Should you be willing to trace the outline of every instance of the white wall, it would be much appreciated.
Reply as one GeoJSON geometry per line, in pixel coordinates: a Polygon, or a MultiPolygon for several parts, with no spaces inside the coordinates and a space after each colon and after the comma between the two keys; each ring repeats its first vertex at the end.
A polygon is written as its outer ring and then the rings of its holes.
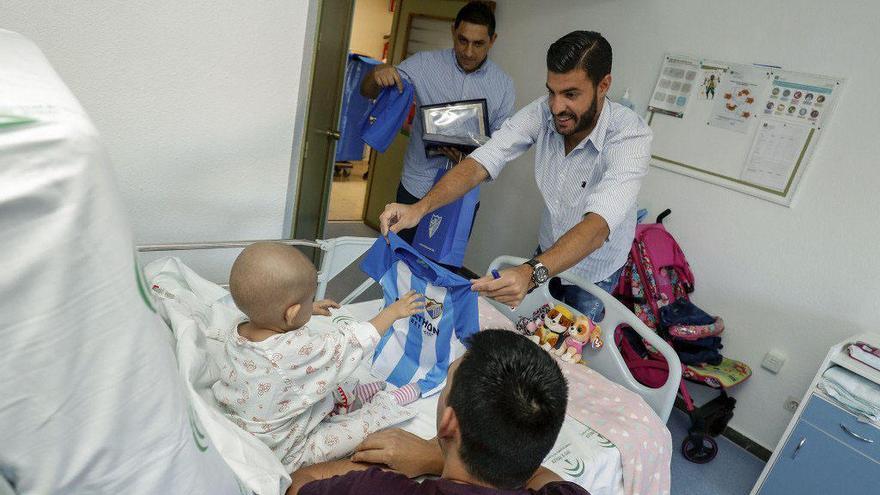
{"type": "Polygon", "coordinates": [[[384,35],[390,34],[394,13],[389,10],[389,0],[356,0],[355,4],[349,48],[352,52],[370,56],[376,59],[382,59],[383,47],[385,42],[384,35]]]}
{"type": "MultiPolygon", "coordinates": [[[[874,257],[880,237],[876,221],[880,176],[880,123],[875,114],[879,107],[876,21],[880,16],[880,4],[867,0],[830,3],[817,0],[783,1],[625,0],[559,0],[555,1],[499,0],[497,12],[499,38],[491,56],[514,78],[518,108],[544,93],[545,55],[549,43],[573,29],[600,30],[612,44],[614,55],[612,96],[617,97],[629,86],[634,100],[643,112],[665,52],[681,52],[733,61],[777,64],[788,69],[847,77],[848,82],[833,119],[801,183],[791,209],[653,167],[643,185],[639,203],[655,214],[667,206],[674,211],[666,224],[684,248],[697,278],[696,304],[725,318],[724,354],[748,362],[755,371],[750,381],[732,390],[739,402],[731,426],[772,450],[792,415],[782,408],[786,395],[802,396],[830,344],[861,331],[877,331],[876,305],[880,297],[880,267],[874,257]],[[789,360],[777,376],[759,367],[764,353],[772,348],[783,350],[789,360]]],[[[498,182],[483,188],[483,204],[466,265],[482,270],[497,253],[527,255],[534,246],[541,201],[534,185],[532,155],[511,163],[498,182]]]]}
{"type": "Polygon", "coordinates": [[[309,0],[268,0],[257,2],[202,0],[155,0],[147,3],[106,0],[83,2],[51,1],[37,8],[33,0],[4,0],[0,5],[0,27],[22,33],[36,42],[91,116],[109,151],[138,243],[280,237],[284,229],[285,199],[289,183],[295,184],[296,169],[291,175],[291,154],[309,0]]]}

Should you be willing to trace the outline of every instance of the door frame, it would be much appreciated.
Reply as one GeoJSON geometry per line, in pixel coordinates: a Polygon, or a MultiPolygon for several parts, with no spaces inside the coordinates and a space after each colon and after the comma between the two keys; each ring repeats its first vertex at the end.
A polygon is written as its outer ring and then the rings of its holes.
{"type": "MultiPolygon", "coordinates": [[[[320,179],[322,189],[319,194],[317,233],[307,235],[310,241],[323,237],[331,190],[333,169],[332,157],[335,156],[335,148],[339,135],[337,129],[339,123],[342,98],[354,10],[355,0],[346,0],[348,10],[344,23],[328,24],[324,22],[324,7],[339,0],[308,0],[307,35],[304,42],[303,59],[303,66],[309,68],[301,72],[297,111],[295,117],[294,146],[291,155],[291,164],[285,208],[285,224],[283,233],[285,238],[297,237],[297,230],[302,230],[298,222],[311,220],[300,217],[303,202],[313,198],[304,198],[302,192],[304,178],[308,178],[310,183],[320,179]],[[341,50],[337,61],[338,67],[337,78],[335,82],[338,99],[332,103],[332,121],[327,129],[319,131],[328,135],[328,141],[332,141],[327,161],[319,171],[312,166],[306,167],[306,157],[310,150],[309,143],[314,136],[309,135],[312,116],[310,114],[315,78],[319,70],[317,57],[321,48],[322,39],[325,44],[332,39],[331,44],[339,43],[341,50]]],[[[322,59],[320,62],[332,64],[333,60],[322,59]]],[[[340,6],[331,4],[333,9],[340,6]]],[[[330,56],[334,55],[335,51],[331,50],[330,56]]]]}
{"type": "Polygon", "coordinates": [[[310,91],[315,69],[314,65],[317,49],[318,21],[320,17],[320,0],[308,0],[306,27],[303,46],[303,54],[300,72],[300,80],[297,95],[297,106],[294,117],[294,129],[292,141],[292,148],[288,178],[288,183],[282,229],[282,238],[290,239],[294,230],[295,216],[295,210],[300,188],[304,150],[304,136],[305,128],[311,96],[310,91]]]}

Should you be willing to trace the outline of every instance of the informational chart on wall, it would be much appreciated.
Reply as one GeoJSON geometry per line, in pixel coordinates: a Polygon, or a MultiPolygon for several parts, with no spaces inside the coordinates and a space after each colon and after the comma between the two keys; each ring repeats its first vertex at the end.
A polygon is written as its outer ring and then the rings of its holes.
{"type": "Polygon", "coordinates": [[[784,205],[790,205],[800,180],[830,119],[844,85],[843,78],[788,71],[778,67],[728,62],[681,55],[670,54],[665,56],[648,108],[650,125],[654,132],[652,161],[653,165],[784,205]]]}

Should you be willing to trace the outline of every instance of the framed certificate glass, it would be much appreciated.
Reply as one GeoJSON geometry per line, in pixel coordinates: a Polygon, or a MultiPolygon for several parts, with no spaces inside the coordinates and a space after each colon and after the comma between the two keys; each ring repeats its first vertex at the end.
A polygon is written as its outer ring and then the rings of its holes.
{"type": "Polygon", "coordinates": [[[476,99],[421,106],[420,110],[424,125],[423,139],[427,156],[433,156],[441,153],[435,149],[446,146],[456,148],[466,152],[472,151],[489,140],[489,129],[486,99],[476,99]]]}

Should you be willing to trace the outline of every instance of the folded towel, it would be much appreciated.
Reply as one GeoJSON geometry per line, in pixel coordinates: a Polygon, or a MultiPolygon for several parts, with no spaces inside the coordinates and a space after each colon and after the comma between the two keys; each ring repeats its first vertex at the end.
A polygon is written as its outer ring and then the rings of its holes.
{"type": "Polygon", "coordinates": [[[855,344],[850,344],[847,349],[849,354],[852,358],[880,371],[880,350],[877,349],[863,342],[858,342],[855,344]]]}
{"type": "Polygon", "coordinates": [[[821,384],[823,390],[853,413],[865,416],[875,421],[880,421],[880,385],[840,367],[834,366],[825,371],[821,384]]]}

